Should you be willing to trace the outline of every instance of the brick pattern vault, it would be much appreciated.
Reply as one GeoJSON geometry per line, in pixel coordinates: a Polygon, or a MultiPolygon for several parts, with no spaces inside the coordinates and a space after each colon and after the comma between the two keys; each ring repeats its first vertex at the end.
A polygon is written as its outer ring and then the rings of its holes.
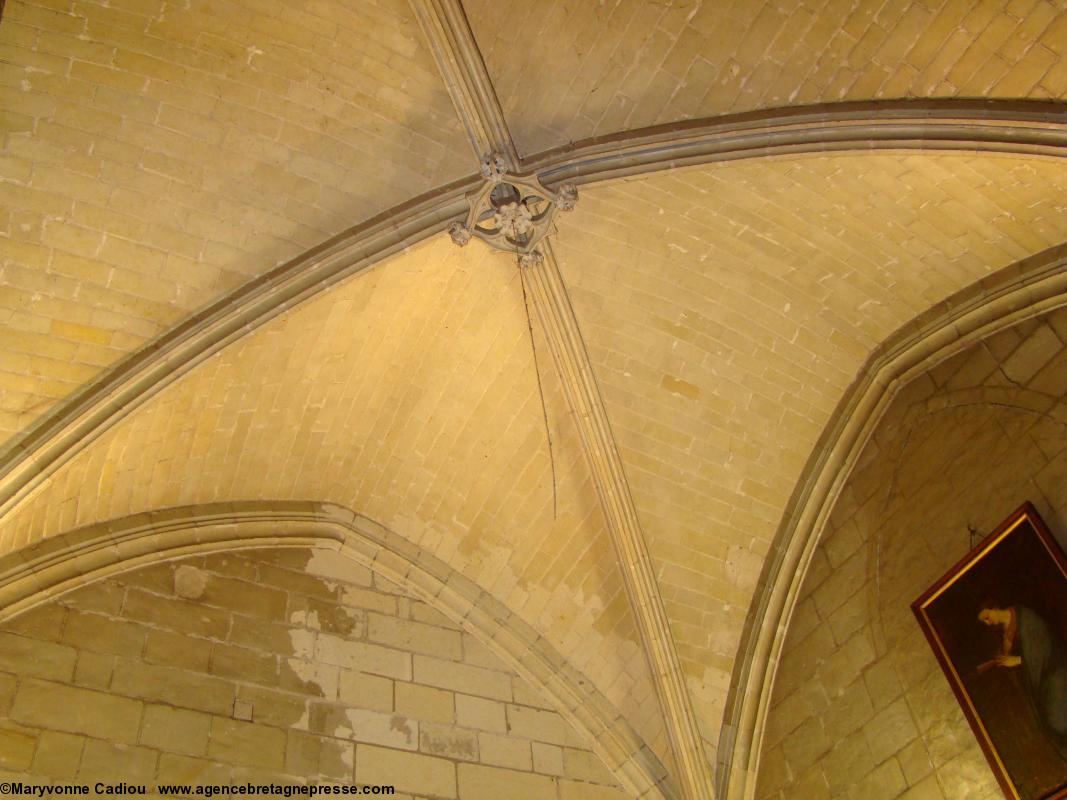
{"type": "MultiPolygon", "coordinates": [[[[798,637],[836,578],[840,532],[864,447],[904,386],[917,386],[967,349],[1008,329],[1063,331],[1031,321],[1066,302],[1067,9],[1053,0],[719,3],[704,1],[511,4],[478,0],[329,0],[296,6],[265,0],[7,0],[0,21],[0,604],[9,648],[0,665],[0,734],[0,767],[71,779],[49,767],[73,747],[86,774],[131,746],[146,771],[215,761],[237,775],[258,740],[281,775],[319,768],[359,778],[366,747],[401,772],[418,757],[443,759],[409,797],[479,799],[510,769],[530,797],[784,798],[843,792],[832,754],[788,743],[813,725],[791,697],[815,677],[797,672],[798,637]],[[355,704],[357,678],[325,687],[330,711],[309,712],[307,676],[283,686],[285,649],[245,653],[228,632],[169,629],[176,571],[181,563],[228,587],[262,573],[289,581],[276,624],[384,648],[414,630],[461,645],[441,674],[481,668],[507,675],[509,697],[476,697],[503,705],[503,719],[556,719],[518,744],[457,711],[466,688],[322,661],[393,684],[391,709],[355,704]],[[188,669],[233,693],[296,692],[308,713],[245,736],[225,715],[139,690],[165,638],[195,638],[207,660],[188,669]],[[316,629],[300,587],[335,578],[299,547],[351,550],[351,519],[389,542],[392,589],[362,577],[331,599],[331,619],[363,620],[346,631],[316,629]],[[525,253],[454,243],[492,201],[494,170],[540,192],[552,210],[525,253]],[[427,702],[415,738],[374,742],[323,728],[325,715],[400,713],[398,681],[427,702]],[[41,698],[55,686],[117,706],[111,735],[64,727],[41,698]],[[153,736],[164,706],[182,719],[196,753],[162,752],[153,736]],[[142,642],[138,664],[91,647],[91,626],[142,642]],[[280,550],[269,556],[207,554],[237,528],[280,550]],[[75,544],[91,541],[97,561],[78,561],[75,544]]],[[[904,796],[932,777],[894,754],[903,783],[885,796],[904,796]]],[[[206,617],[247,613],[221,596],[204,600],[206,617]]],[[[545,208],[520,204],[497,216],[515,221],[545,208]]],[[[933,764],[942,788],[951,768],[933,764]]]]}

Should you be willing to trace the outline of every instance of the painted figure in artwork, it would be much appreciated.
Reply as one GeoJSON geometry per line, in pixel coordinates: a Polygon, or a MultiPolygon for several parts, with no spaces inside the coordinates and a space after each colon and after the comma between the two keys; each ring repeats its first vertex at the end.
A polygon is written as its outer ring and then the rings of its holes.
{"type": "Polygon", "coordinates": [[[1018,669],[1035,715],[1063,758],[1067,761],[1067,649],[1062,639],[1038,613],[1023,605],[1009,606],[990,602],[983,604],[978,616],[979,621],[988,626],[999,626],[1002,630],[1001,650],[994,658],[978,666],[979,674],[994,668],[1018,669]]]}

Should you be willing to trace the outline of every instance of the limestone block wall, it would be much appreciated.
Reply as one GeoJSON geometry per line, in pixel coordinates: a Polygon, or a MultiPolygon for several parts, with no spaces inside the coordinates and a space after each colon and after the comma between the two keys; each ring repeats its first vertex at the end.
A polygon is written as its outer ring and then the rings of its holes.
{"type": "Polygon", "coordinates": [[[1031,500],[1063,544],[1067,531],[1067,310],[998,333],[912,382],[900,394],[875,433],[836,507],[816,552],[793,618],[784,657],[778,672],[757,788],[759,800],[858,798],[865,800],[983,800],[1003,797],[943,675],[910,610],[910,603],[1023,501],[1031,500]]]}
{"type": "Polygon", "coordinates": [[[494,800],[501,797],[535,800],[620,800],[625,796],[591,748],[545,700],[482,645],[434,609],[381,578],[335,554],[293,549],[216,554],[151,566],[86,586],[23,614],[0,628],[0,779],[47,783],[125,782],[146,785],[150,794],[158,783],[325,782],[393,785],[402,800],[494,800]]]}

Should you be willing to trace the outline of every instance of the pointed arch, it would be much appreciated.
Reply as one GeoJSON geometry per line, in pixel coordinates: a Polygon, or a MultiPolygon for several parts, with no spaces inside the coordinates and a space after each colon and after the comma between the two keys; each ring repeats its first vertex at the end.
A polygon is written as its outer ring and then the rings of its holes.
{"type": "Polygon", "coordinates": [[[463,627],[554,704],[559,713],[585,738],[626,790],[639,799],[672,800],[676,795],[663,765],[609,701],[545,639],[492,596],[439,559],[376,522],[340,506],[325,503],[260,501],[189,506],[138,514],[66,532],[0,558],[0,622],[92,581],[152,564],[200,554],[259,548],[318,548],[336,552],[403,587],[463,627]]]}

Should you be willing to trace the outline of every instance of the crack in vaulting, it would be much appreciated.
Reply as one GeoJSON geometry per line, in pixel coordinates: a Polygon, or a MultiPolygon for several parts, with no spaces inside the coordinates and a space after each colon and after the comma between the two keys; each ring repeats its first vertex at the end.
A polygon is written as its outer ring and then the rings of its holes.
{"type": "MultiPolygon", "coordinates": [[[[58,467],[127,414],[208,356],[278,315],[381,260],[442,231],[465,216],[469,205],[466,198],[480,186],[478,176],[472,176],[425,193],[356,225],[225,296],[135,352],[72,395],[5,445],[0,457],[0,517],[5,515],[58,467]]],[[[1005,101],[981,102],[949,100],[838,104],[756,113],[656,127],[583,142],[522,161],[548,186],[566,180],[582,185],[687,166],[782,155],[875,150],[958,151],[1064,157],[1067,153],[1067,114],[1061,106],[1045,103],[1005,101]]]]}
{"type": "MultiPolygon", "coordinates": [[[[626,476],[578,322],[552,250],[546,239],[539,245],[540,257],[527,259],[523,271],[530,276],[531,294],[570,405],[595,483],[644,650],[679,773],[678,780],[686,800],[709,800],[713,797],[712,774],[702,744],[692,702],[680,664],[663,601],[626,476]]],[[[493,165],[494,153],[502,157],[504,167],[518,167],[519,158],[490,79],[459,0],[411,0],[457,110],[466,127],[477,157],[493,165]]]]}
{"type": "MultiPolygon", "coordinates": [[[[1062,104],[1008,101],[908,101],[847,103],[738,114],[605,136],[524,159],[516,154],[483,66],[481,83],[456,84],[472,112],[461,114],[474,150],[480,156],[490,149],[506,150],[516,169],[530,171],[551,186],[567,180],[579,184],[727,160],[863,149],[961,150],[1063,157],[1067,149],[1067,115],[1062,104]]],[[[239,289],[154,340],[64,402],[12,442],[0,456],[0,517],[7,513],[71,457],[147,400],[211,355],[272,318],[385,257],[441,231],[467,209],[466,199],[480,184],[474,177],[440,188],[380,214],[239,289]]],[[[838,465],[813,462],[832,447],[847,446],[847,432],[829,428],[785,515],[773,554],[766,564],[774,584],[762,583],[752,601],[752,637],[773,637],[784,632],[792,599],[786,595],[794,545],[812,535],[809,524],[824,499],[820,493],[838,465]]],[[[760,712],[738,711],[734,717],[729,707],[719,754],[719,778],[735,764],[738,770],[754,769],[759,747],[760,712]]],[[[771,644],[748,641],[739,657],[731,688],[734,701],[759,703],[772,683],[776,656],[771,644]]],[[[413,0],[416,11],[438,9],[444,16],[439,31],[464,20],[462,6],[448,0],[413,0]]],[[[867,410],[852,396],[834,425],[862,426],[867,410]]],[[[481,64],[467,55],[438,62],[462,77],[481,64]]],[[[449,48],[459,41],[450,33],[449,48]]]]}

